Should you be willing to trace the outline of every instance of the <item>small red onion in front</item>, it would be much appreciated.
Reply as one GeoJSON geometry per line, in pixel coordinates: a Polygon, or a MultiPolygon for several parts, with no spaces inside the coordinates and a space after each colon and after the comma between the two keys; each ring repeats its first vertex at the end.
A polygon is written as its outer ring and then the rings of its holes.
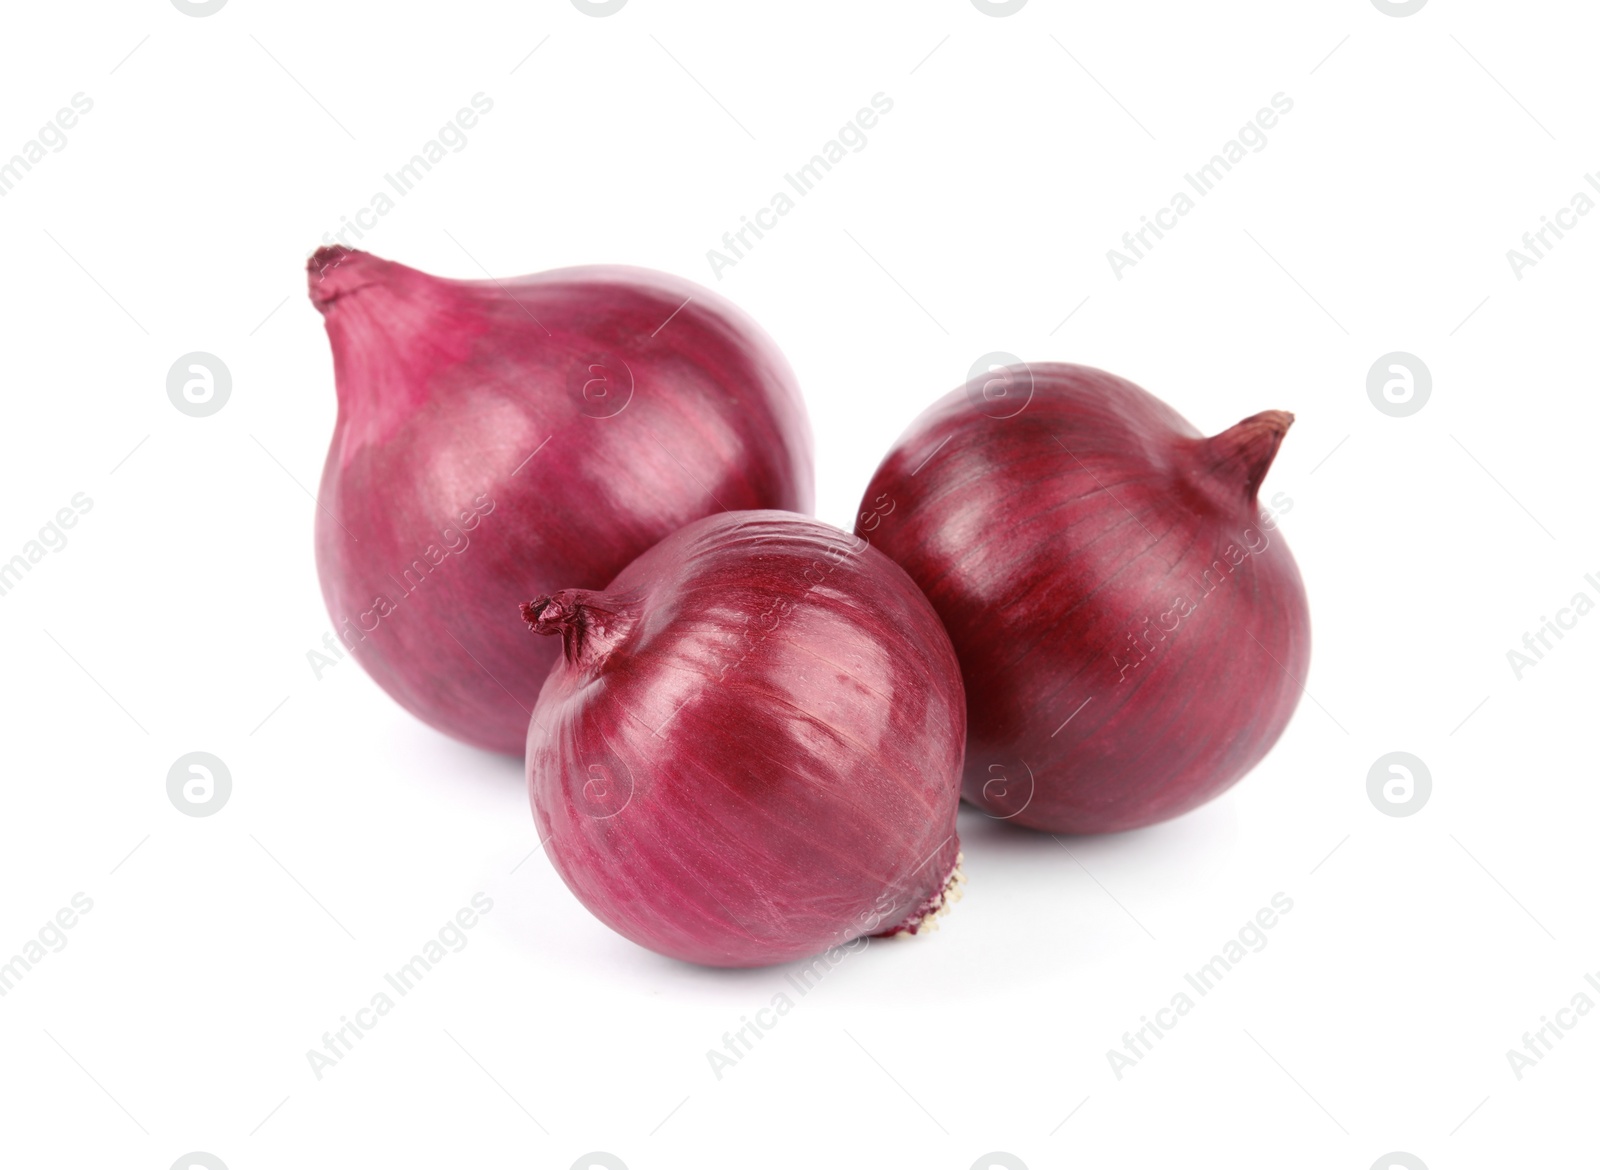
{"type": "Polygon", "coordinates": [[[506,280],[448,281],[342,246],[319,249],[308,265],[310,297],[323,314],[332,349],[340,410],[322,478],[317,519],[317,558],[324,596],[342,642],[391,696],[434,727],[475,745],[510,754],[522,752],[530,710],[556,654],[553,646],[529,646],[514,607],[533,593],[565,586],[601,587],[636,556],[686,523],[725,508],[812,507],[810,433],[793,375],[770,339],[741,311],[702,287],[661,273],[618,267],[573,268],[506,280]]]}
{"type": "Polygon", "coordinates": [[[603,591],[566,589],[523,605],[523,615],[537,633],[559,635],[564,653],[544,684],[527,733],[527,776],[537,830],[559,874],[587,908],[622,935],[659,953],[710,966],[751,967],[797,959],[864,936],[925,931],[960,891],[956,822],[965,720],[959,669],[948,638],[928,602],[899,568],[865,543],[816,520],[774,510],[725,513],[690,524],[634,561],[603,591]]]}
{"type": "Polygon", "coordinates": [[[907,570],[941,615],[961,662],[969,710],[963,796],[996,818],[1051,832],[1096,833],[1135,828],[1176,816],[1216,796],[1246,774],[1274,745],[1296,707],[1309,661],[1309,617],[1300,575],[1272,515],[1258,505],[1257,493],[1293,415],[1268,410],[1208,439],[1159,399],[1124,379],[1082,366],[1039,363],[984,376],[942,399],[913,423],[878,469],[863,499],[856,530],[907,570]]]}

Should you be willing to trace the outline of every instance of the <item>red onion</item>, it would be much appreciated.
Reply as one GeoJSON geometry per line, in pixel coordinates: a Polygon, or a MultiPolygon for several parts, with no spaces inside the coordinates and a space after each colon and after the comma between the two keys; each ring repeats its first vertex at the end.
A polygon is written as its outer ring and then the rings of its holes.
{"type": "Polygon", "coordinates": [[[531,594],[564,586],[601,587],[635,557],[689,521],[729,508],[812,507],[811,438],[792,373],[769,339],[733,305],[688,281],[638,268],[568,268],[507,281],[446,281],[342,246],[319,249],[309,263],[310,298],[324,315],[334,357],[340,411],[322,479],[316,551],[325,600],[341,637],[370,674],[402,705],[440,730],[480,746],[516,755],[522,750],[531,707],[556,654],[554,646],[529,649],[515,606],[531,594]]]}
{"type": "Polygon", "coordinates": [[[1309,661],[1309,623],[1303,585],[1285,541],[1255,497],[1293,416],[1276,410],[1257,414],[1208,440],[1163,402],[1126,380],[1086,367],[1044,363],[981,377],[945,398],[914,422],[879,468],[865,494],[856,530],[899,563],[922,588],[945,623],[961,663],[969,708],[963,795],[992,816],[1051,832],[1096,833],[1145,826],[1192,809],[1234,784],[1271,749],[1295,709],[1309,661]]]}
{"type": "Polygon", "coordinates": [[[594,914],[625,937],[662,954],[713,966],[750,967],[805,957],[864,936],[926,930],[960,891],[957,821],[965,711],[958,664],[936,614],[902,570],[863,541],[809,518],[776,511],[743,511],[707,518],[682,529],[630,564],[603,592],[570,588],[527,604],[522,612],[536,633],[560,634],[565,653],[544,684],[527,733],[527,775],[538,832],[563,880],[594,914]]]}

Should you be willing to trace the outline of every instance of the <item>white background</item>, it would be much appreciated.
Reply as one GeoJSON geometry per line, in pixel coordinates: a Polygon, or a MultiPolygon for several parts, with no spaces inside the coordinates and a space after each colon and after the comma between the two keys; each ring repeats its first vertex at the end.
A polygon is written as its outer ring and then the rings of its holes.
{"type": "Polygon", "coordinates": [[[0,1165],[159,1167],[204,1150],[230,1168],[485,1165],[565,1168],[595,1149],[629,1167],[968,1167],[989,1150],[1027,1166],[1367,1167],[1397,1149],[1430,1168],[1574,1165],[1593,1147],[1600,1013],[1517,1080],[1505,1055],[1600,972],[1595,906],[1593,706],[1600,617],[1588,617],[1519,682],[1505,654],[1600,571],[1593,518],[1595,215],[1516,279],[1505,254],[1598,172],[1592,5],[1436,1],[1400,19],[1366,1],[1203,4],[1032,3],[1000,19],[964,0],[766,5],[637,1],[600,20],[562,0],[468,5],[237,0],[199,19],[163,0],[8,6],[0,43],[0,159],[82,91],[94,108],[0,203],[5,404],[0,560],[15,554],[78,492],[94,507],[0,604],[7,737],[0,833],[0,958],[14,953],[80,890],[94,908],[0,1003],[0,1165]],[[702,971],[643,952],[589,917],[537,849],[518,762],[467,750],[408,717],[347,660],[316,678],[305,657],[328,629],[312,562],[313,491],[334,417],[331,358],[304,289],[304,257],[478,91],[495,109],[361,245],[441,276],[504,276],[586,262],[637,263],[711,284],[762,321],[797,369],[817,438],[820,517],[847,527],[870,472],[904,426],[990,350],[1098,365],[1142,383],[1210,433],[1267,407],[1298,416],[1265,489],[1293,501],[1281,522],[1309,586],[1315,639],[1308,695],[1275,751],[1231,793],[1178,821],[1122,836],[1061,842],[963,814],[969,893],[935,936],[852,955],[719,1081],[705,1053],[787,985],[784,970],[702,971]],[[437,971],[319,1082],[305,1056],[478,890],[495,906],[437,971]],[[879,91],[894,110],[745,260],[715,280],[705,254],[879,91]],[[1105,1057],[1279,890],[1295,905],[1254,953],[1121,1080],[1105,1057]],[[1280,91],[1295,108],[1142,262],[1116,279],[1104,255],[1280,91]],[[225,760],[234,792],[216,816],[181,816],[166,797],[167,768],[193,750],[225,760]],[[219,414],[192,419],[167,401],[167,369],[195,349],[226,361],[234,391],[219,414]],[[1398,349],[1432,369],[1433,397],[1411,418],[1388,417],[1366,397],[1368,367],[1398,349]],[[1366,796],[1368,767],[1396,749],[1426,761],[1434,791],[1417,815],[1384,816],[1366,796]]]}

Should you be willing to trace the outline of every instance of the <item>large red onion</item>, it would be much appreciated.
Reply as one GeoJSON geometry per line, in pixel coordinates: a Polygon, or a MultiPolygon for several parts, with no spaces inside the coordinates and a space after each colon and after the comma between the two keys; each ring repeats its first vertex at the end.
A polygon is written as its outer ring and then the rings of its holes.
{"type": "Polygon", "coordinates": [[[979,379],[947,396],[914,422],[876,472],[864,497],[856,530],[905,568],[944,619],[962,666],[969,709],[963,795],[993,816],[1052,832],[1095,833],[1143,826],[1190,810],[1233,785],[1271,749],[1295,709],[1309,661],[1309,623],[1302,578],[1270,514],[1258,508],[1257,492],[1293,416],[1276,410],[1257,414],[1209,440],[1160,400],[1126,380],[1078,365],[1020,365],[979,379]]]}
{"type": "Polygon", "coordinates": [[[321,485],[316,550],[324,595],[340,636],[378,683],[405,707],[440,730],[480,746],[516,755],[522,751],[531,707],[556,654],[554,646],[529,647],[515,607],[533,593],[569,586],[601,587],[636,556],[691,520],[730,508],[811,509],[810,435],[793,375],[772,343],[749,318],[717,295],[682,279],[637,268],[568,268],[507,281],[447,281],[342,246],[319,249],[309,263],[310,297],[324,315],[333,353],[340,410],[321,485]]]}
{"type": "Polygon", "coordinates": [[[960,674],[948,638],[928,602],[899,568],[863,541],[809,518],[776,511],[744,511],[703,519],[679,531],[629,565],[604,592],[565,590],[522,607],[535,632],[560,635],[565,654],[544,684],[527,733],[527,774],[537,829],[558,872],[582,902],[615,931],[659,953],[707,965],[747,968],[811,955],[864,936],[924,930],[960,889],[956,820],[965,727],[960,674]]]}

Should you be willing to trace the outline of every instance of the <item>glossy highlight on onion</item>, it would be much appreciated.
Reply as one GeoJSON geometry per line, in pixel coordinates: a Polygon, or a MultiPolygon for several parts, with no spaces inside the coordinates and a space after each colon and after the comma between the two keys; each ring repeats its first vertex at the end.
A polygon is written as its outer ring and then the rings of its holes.
{"type": "Polygon", "coordinates": [[[531,708],[557,652],[553,644],[530,645],[516,607],[531,595],[564,587],[601,588],[638,554],[689,522],[728,508],[812,508],[811,436],[793,374],[769,338],[736,307],[705,289],[667,274],[620,267],[572,268],[508,280],[446,280],[342,246],[319,249],[308,263],[309,289],[332,343],[339,409],[317,502],[317,559],[324,596],[342,642],[391,696],[430,725],[470,743],[512,755],[522,751],[531,708]]]}
{"type": "Polygon", "coordinates": [[[689,525],[635,560],[604,591],[565,589],[523,605],[526,622],[563,649],[533,712],[527,735],[527,776],[538,833],[560,875],[585,906],[612,928],[642,946],[689,962],[722,967],[761,966],[812,955],[866,936],[925,931],[958,894],[961,882],[956,824],[965,719],[959,669],[948,639],[931,607],[902,570],[866,543],[816,520],[776,510],[719,514],[689,525]]]}
{"type": "Polygon", "coordinates": [[[913,423],[880,466],[864,496],[855,530],[907,570],[939,612],[961,661],[969,712],[963,795],[993,817],[1052,832],[1097,833],[1135,828],[1179,815],[1220,794],[1258,763],[1277,740],[1295,710],[1310,658],[1309,618],[1302,579],[1274,518],[1256,497],[1293,415],[1267,410],[1207,439],[1166,404],[1125,379],[1083,366],[1033,363],[982,376],[938,402],[913,423]]]}

